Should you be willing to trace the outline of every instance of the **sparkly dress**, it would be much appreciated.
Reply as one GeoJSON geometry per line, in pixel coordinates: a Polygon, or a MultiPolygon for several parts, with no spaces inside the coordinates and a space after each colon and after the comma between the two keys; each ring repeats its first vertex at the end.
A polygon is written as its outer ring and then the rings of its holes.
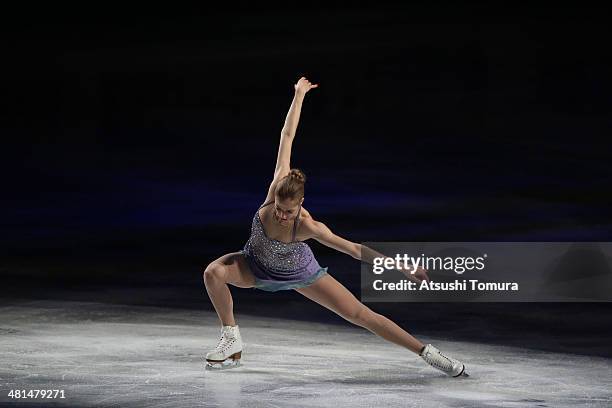
{"type": "Polygon", "coordinates": [[[327,273],[327,267],[322,268],[316,260],[312,251],[306,243],[299,241],[294,241],[301,209],[300,205],[293,229],[291,242],[288,243],[269,238],[265,233],[262,222],[259,216],[259,209],[274,202],[271,201],[262,205],[256,212],[252,221],[251,234],[242,251],[256,280],[255,288],[268,291],[288,290],[308,286],[320,277],[327,273]]]}

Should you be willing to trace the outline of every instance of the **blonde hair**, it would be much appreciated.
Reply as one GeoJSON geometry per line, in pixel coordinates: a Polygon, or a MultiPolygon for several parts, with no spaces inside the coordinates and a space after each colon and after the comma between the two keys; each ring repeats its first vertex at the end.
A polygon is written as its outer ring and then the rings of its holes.
{"type": "Polygon", "coordinates": [[[276,188],[276,193],[280,199],[299,200],[304,196],[304,187],[306,180],[306,175],[299,169],[295,168],[290,170],[289,174],[281,179],[276,188]]]}

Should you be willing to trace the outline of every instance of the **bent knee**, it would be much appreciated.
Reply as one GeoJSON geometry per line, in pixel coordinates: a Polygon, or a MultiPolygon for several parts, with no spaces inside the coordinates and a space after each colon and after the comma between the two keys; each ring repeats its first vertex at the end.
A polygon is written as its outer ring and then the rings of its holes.
{"type": "Polygon", "coordinates": [[[205,282],[209,282],[219,280],[224,280],[226,274],[225,267],[217,262],[212,262],[204,269],[203,276],[205,282]]]}

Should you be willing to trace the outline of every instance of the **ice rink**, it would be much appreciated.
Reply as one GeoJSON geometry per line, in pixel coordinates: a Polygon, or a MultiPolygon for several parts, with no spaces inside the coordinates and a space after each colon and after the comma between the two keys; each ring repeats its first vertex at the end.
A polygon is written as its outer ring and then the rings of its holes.
{"type": "Polygon", "coordinates": [[[2,393],[0,400],[1,406],[168,407],[375,407],[612,407],[612,360],[607,358],[555,353],[531,349],[436,338],[413,334],[466,363],[470,378],[449,379],[427,365],[416,355],[365,330],[354,326],[290,320],[243,313],[236,316],[245,343],[241,367],[217,372],[205,371],[202,356],[217,344],[220,325],[215,313],[205,311],[54,300],[15,300],[0,308],[0,373],[2,393]],[[11,389],[29,390],[46,389],[64,389],[65,399],[14,400],[7,397],[11,389]]]}

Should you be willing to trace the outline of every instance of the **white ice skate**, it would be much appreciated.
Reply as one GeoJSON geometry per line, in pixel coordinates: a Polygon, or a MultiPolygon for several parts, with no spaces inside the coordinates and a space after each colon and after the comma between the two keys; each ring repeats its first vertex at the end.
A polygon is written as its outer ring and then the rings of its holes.
{"type": "Polygon", "coordinates": [[[219,369],[234,368],[240,366],[240,360],[243,347],[238,325],[234,326],[223,326],[221,332],[221,337],[215,349],[206,354],[206,369],[219,369]]]}
{"type": "Polygon", "coordinates": [[[428,343],[420,355],[425,361],[433,367],[442,371],[448,375],[453,377],[466,376],[470,376],[465,371],[465,366],[462,362],[444,355],[435,347],[428,343]]]}

